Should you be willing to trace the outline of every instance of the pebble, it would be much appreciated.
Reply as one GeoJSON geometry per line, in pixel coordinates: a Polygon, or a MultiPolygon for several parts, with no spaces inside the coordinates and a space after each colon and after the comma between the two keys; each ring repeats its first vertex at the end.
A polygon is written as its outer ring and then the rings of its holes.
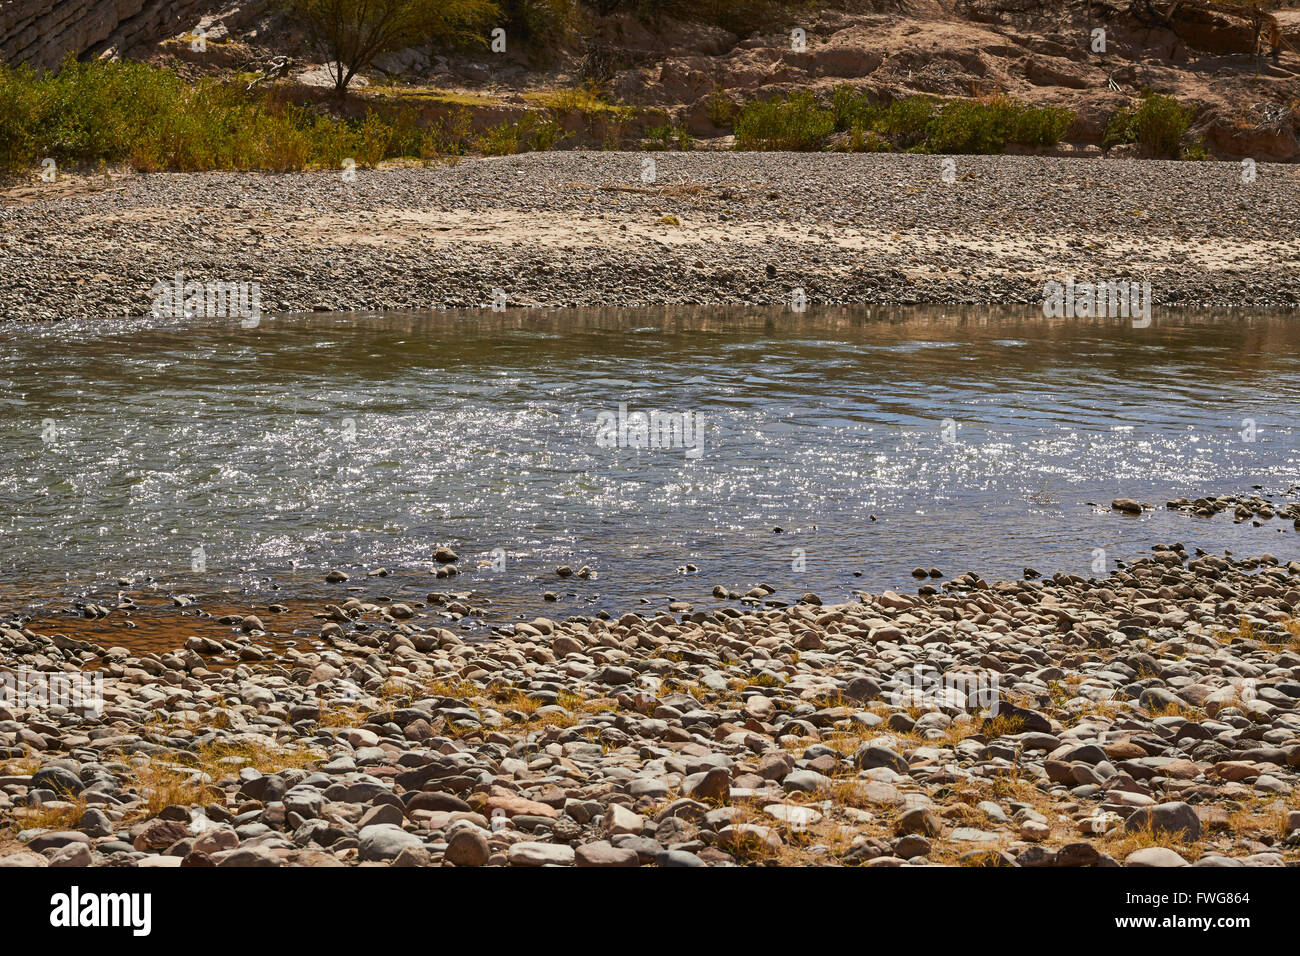
{"type": "MultiPolygon", "coordinates": [[[[1170,544],[1094,580],[1061,573],[1031,581],[991,581],[965,573],[926,594],[863,594],[852,602],[695,611],[683,620],[662,612],[533,621],[473,642],[363,594],[322,613],[336,631],[217,671],[196,651],[136,656],[130,650],[64,641],[0,621],[0,651],[19,664],[75,667],[92,660],[104,669],[104,713],[0,712],[0,822],[19,836],[0,864],[124,866],[728,865],[791,860],[807,864],[1088,866],[1281,865],[1300,863],[1300,811],[1285,809],[1300,772],[1300,661],[1288,623],[1300,603],[1300,564],[1192,553],[1170,544]],[[922,663],[940,673],[997,674],[998,708],[900,703],[922,663]],[[192,799],[151,809],[140,774],[149,764],[184,767],[201,739],[227,752],[192,799]],[[32,815],[68,810],[60,829],[39,830],[32,815]],[[1150,825],[1161,845],[1131,852],[1132,836],[1150,825]]],[[[185,632],[231,632],[247,615],[227,623],[184,616],[185,632]]]]}
{"type": "Polygon", "coordinates": [[[1300,219],[1292,192],[1266,189],[1235,191],[1231,218],[1223,215],[1221,170],[1214,163],[1094,162],[1051,156],[963,156],[962,172],[981,185],[956,201],[935,183],[933,156],[705,151],[676,153],[660,167],[660,188],[689,187],[683,196],[601,188],[634,180],[625,153],[563,150],[365,171],[345,187],[332,171],[275,174],[223,172],[124,176],[113,189],[0,206],[0,234],[16,240],[0,244],[0,272],[42,280],[0,287],[0,314],[22,318],[142,316],[149,313],[159,264],[137,239],[142,224],[168,253],[168,274],[259,282],[265,311],[479,308],[494,285],[512,291],[511,304],[538,306],[755,303],[788,305],[792,287],[808,289],[809,303],[1039,303],[1044,275],[1127,276],[1132,270],[1129,247],[1110,243],[1025,242],[1014,253],[1015,268],[985,250],[1006,239],[1008,203],[1028,222],[1051,222],[1053,236],[1122,235],[1143,246],[1143,273],[1158,305],[1240,306],[1244,294],[1258,307],[1300,305],[1300,273],[1287,253],[1288,223],[1300,219]],[[418,213],[488,223],[474,241],[394,228],[418,213]],[[1169,233],[1174,222],[1180,235],[1209,236],[1251,275],[1248,289],[1234,270],[1187,267],[1200,248],[1169,233]],[[664,244],[659,230],[645,227],[666,215],[679,215],[687,242],[664,244]],[[212,208],[221,209],[231,227],[196,235],[186,225],[212,208]],[[580,223],[597,231],[577,246],[547,238],[580,223]],[[860,223],[893,237],[887,248],[862,246],[860,223]],[[749,236],[758,228],[769,237],[757,272],[749,236]],[[351,228],[342,236],[329,217],[346,201],[351,228]],[[708,262],[702,260],[691,229],[707,229],[708,262]],[[943,222],[943,242],[915,224],[943,222]],[[492,224],[543,223],[536,233],[492,224]],[[356,243],[369,231],[384,242],[356,243]],[[1133,215],[1159,205],[1160,215],[1133,215]],[[256,236],[242,224],[256,217],[256,236]]]}

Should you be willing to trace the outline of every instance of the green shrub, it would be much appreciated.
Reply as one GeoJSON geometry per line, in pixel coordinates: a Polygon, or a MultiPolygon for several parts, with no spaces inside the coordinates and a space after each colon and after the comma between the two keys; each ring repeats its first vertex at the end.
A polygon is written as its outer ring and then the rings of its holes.
{"type": "Polygon", "coordinates": [[[959,100],[944,105],[927,126],[925,144],[928,151],[938,153],[988,154],[1001,152],[1011,143],[1029,147],[1051,146],[1060,141],[1073,121],[1074,113],[1057,107],[1030,107],[1006,97],[996,97],[981,101],[959,100]]]}
{"type": "Polygon", "coordinates": [[[844,132],[855,126],[863,125],[860,119],[866,97],[850,85],[842,84],[835,87],[832,93],[830,107],[833,117],[833,127],[836,132],[844,132]]]}
{"type": "Polygon", "coordinates": [[[883,130],[892,135],[901,135],[922,133],[934,112],[935,103],[929,96],[915,95],[904,99],[891,101],[882,112],[879,121],[883,130]]]}
{"type": "Polygon", "coordinates": [[[723,129],[732,128],[737,111],[736,103],[720,88],[716,87],[710,94],[708,104],[708,116],[711,123],[718,128],[723,129]]]}
{"type": "Polygon", "coordinates": [[[517,124],[511,123],[503,123],[485,130],[481,137],[477,141],[477,149],[486,156],[512,155],[519,152],[519,137],[517,124]]]}
{"type": "Polygon", "coordinates": [[[875,128],[886,109],[883,105],[872,102],[867,94],[860,92],[850,85],[843,84],[836,87],[832,93],[830,108],[834,118],[834,129],[838,132],[846,132],[856,128],[867,130],[875,128]]]}
{"type": "Polygon", "coordinates": [[[965,100],[953,101],[945,104],[927,125],[925,144],[929,151],[937,153],[987,154],[1001,152],[1010,141],[1015,131],[1017,118],[1016,106],[1008,100],[1000,99],[995,101],[983,102],[965,100]]]}
{"type": "Polygon", "coordinates": [[[1114,113],[1108,120],[1102,136],[1102,146],[1107,149],[1116,145],[1131,143],[1135,142],[1135,132],[1133,128],[1133,119],[1135,111],[1129,108],[1123,108],[1114,113]]]}
{"type": "Polygon", "coordinates": [[[536,120],[527,126],[526,135],[521,139],[525,146],[525,151],[546,151],[552,149],[563,136],[563,130],[556,122],[549,120],[536,120]]]}
{"type": "Polygon", "coordinates": [[[415,154],[424,160],[463,154],[466,150],[471,138],[472,117],[468,109],[462,107],[454,110],[447,115],[436,119],[425,129],[420,131],[420,139],[415,154]]]}
{"type": "Polygon", "coordinates": [[[1050,106],[1041,108],[1025,108],[1018,117],[1013,142],[1029,147],[1046,146],[1054,146],[1062,140],[1073,123],[1076,115],[1072,111],[1059,107],[1050,106]]]}
{"type": "Polygon", "coordinates": [[[834,128],[834,115],[830,110],[821,108],[810,91],[800,91],[785,97],[753,102],[744,108],[735,123],[736,148],[747,150],[775,150],[806,151],[820,149],[834,128]]]}
{"type": "Polygon", "coordinates": [[[808,91],[747,106],[736,124],[737,149],[804,150],[821,148],[831,131],[849,134],[836,140],[835,149],[856,152],[895,150],[937,153],[998,153],[1012,143],[1032,147],[1049,146],[1061,141],[1074,119],[1074,113],[1057,107],[1030,107],[1003,96],[979,100],[953,100],[941,105],[927,96],[913,96],[884,105],[871,102],[868,96],[845,84],[833,89],[828,109],[820,107],[808,91]]]}
{"type": "Polygon", "coordinates": [[[1176,158],[1180,155],[1181,142],[1192,122],[1194,110],[1180,104],[1174,97],[1149,93],[1144,95],[1137,108],[1120,110],[1109,119],[1103,138],[1103,146],[1109,147],[1120,143],[1136,143],[1144,155],[1153,157],[1176,158]]]}
{"type": "Polygon", "coordinates": [[[673,124],[668,124],[660,126],[646,128],[646,137],[648,141],[646,148],[650,150],[669,150],[675,148],[682,151],[688,151],[692,149],[694,144],[694,139],[683,127],[673,124]]]}
{"type": "Polygon", "coordinates": [[[847,131],[848,135],[834,146],[837,151],[852,152],[886,152],[891,150],[891,143],[874,130],[864,129],[860,126],[855,126],[847,131]]]}
{"type": "Polygon", "coordinates": [[[35,166],[40,158],[36,146],[37,136],[35,126],[39,118],[39,112],[35,99],[35,86],[30,80],[30,71],[25,69],[14,74],[0,65],[0,169],[12,169],[35,166]]]}
{"type": "Polygon", "coordinates": [[[859,111],[857,121],[866,129],[871,129],[888,138],[893,147],[904,149],[915,146],[925,138],[935,104],[928,96],[907,96],[907,98],[872,107],[864,107],[859,111]]]}
{"type": "Polygon", "coordinates": [[[1135,116],[1136,141],[1141,148],[1155,156],[1178,157],[1181,141],[1191,124],[1194,114],[1193,110],[1180,104],[1172,97],[1155,94],[1145,97],[1135,116]]]}
{"type": "Polygon", "coordinates": [[[563,135],[563,130],[553,121],[540,119],[536,114],[530,113],[515,122],[507,122],[486,130],[477,144],[482,153],[489,156],[508,155],[526,152],[550,150],[563,135]]]}
{"type": "MultiPolygon", "coordinates": [[[[123,161],[142,171],[237,169],[295,170],[310,167],[338,167],[345,158],[364,166],[400,156],[427,158],[449,146],[461,150],[468,129],[424,128],[412,108],[374,108],[361,121],[339,118],[326,111],[290,103],[273,87],[251,92],[207,78],[191,85],[173,72],[139,63],[79,62],[69,59],[58,72],[37,75],[32,69],[0,67],[0,169],[28,169],[49,156],[61,167],[123,161]]],[[[532,144],[556,141],[545,129],[531,130],[530,148],[546,148],[532,144]]]]}

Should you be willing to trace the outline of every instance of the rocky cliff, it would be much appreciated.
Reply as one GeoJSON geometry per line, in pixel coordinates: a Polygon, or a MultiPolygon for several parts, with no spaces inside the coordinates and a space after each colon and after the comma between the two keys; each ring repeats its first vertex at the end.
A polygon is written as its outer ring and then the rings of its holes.
{"type": "Polygon", "coordinates": [[[77,55],[124,51],[138,44],[151,42],[194,25],[201,16],[220,5],[209,0],[44,0],[0,0],[0,60],[11,64],[26,63],[39,67],[55,66],[69,53],[77,55]]]}

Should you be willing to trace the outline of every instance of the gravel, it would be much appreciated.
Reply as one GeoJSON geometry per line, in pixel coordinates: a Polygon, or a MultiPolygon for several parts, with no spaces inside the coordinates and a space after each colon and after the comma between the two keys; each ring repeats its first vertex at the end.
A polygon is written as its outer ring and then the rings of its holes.
{"type": "Polygon", "coordinates": [[[12,318],[146,315],[154,304],[153,284],[181,274],[189,281],[259,283],[262,312],[488,307],[500,288],[509,307],[740,303],[791,304],[798,288],[810,303],[1039,303],[1047,279],[1150,281],[1155,304],[1280,307],[1300,305],[1300,184],[1295,166],[1260,164],[1255,182],[1243,183],[1238,164],[1007,156],[955,157],[955,182],[943,182],[940,157],[908,155],[554,152],[462,161],[456,165],[359,170],[353,183],[332,172],[280,175],[240,173],[129,175],[105,188],[94,180],[21,190],[32,202],[0,204],[0,315],[12,318]],[[645,161],[655,163],[653,183],[642,180],[645,161]]]}
{"type": "MultiPolygon", "coordinates": [[[[477,643],[464,643],[424,604],[400,621],[359,593],[317,615],[330,624],[266,659],[225,665],[200,643],[153,655],[38,633],[16,620],[0,627],[0,653],[31,675],[96,667],[104,676],[101,712],[17,700],[0,703],[0,834],[0,866],[730,866],[735,865],[1274,866],[1300,863],[1300,813],[1292,809],[1300,772],[1300,562],[1189,553],[1179,545],[1162,545],[1102,579],[1059,574],[1032,581],[986,581],[972,572],[907,593],[861,593],[851,602],[763,609],[735,601],[684,614],[535,620],[477,643]]],[[[232,645],[275,637],[210,618],[187,620],[232,645]]]]}

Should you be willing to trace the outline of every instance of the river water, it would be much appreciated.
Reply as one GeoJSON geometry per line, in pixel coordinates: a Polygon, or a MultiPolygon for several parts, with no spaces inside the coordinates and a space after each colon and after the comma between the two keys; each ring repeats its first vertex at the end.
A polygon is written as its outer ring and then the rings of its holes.
{"type": "Polygon", "coordinates": [[[1236,553],[1300,557],[1300,534],[1286,521],[1234,524],[1230,512],[1205,520],[1164,510],[1169,497],[1248,492],[1257,484],[1281,502],[1300,480],[1300,317],[1238,312],[1159,312],[1148,329],[1124,320],[1046,320],[1036,308],[869,309],[789,311],[739,308],[344,314],[266,317],[252,330],[235,320],[68,321],[52,325],[0,324],[0,611],[37,612],[79,595],[112,594],[123,576],[160,593],[221,593],[233,604],[343,596],[351,585],[397,600],[421,600],[429,590],[474,590],[502,618],[665,608],[670,599],[710,607],[715,583],[741,591],[765,581],[786,601],[812,590],[829,602],[861,589],[914,588],[913,567],[1017,578],[1026,566],[1089,576],[1165,541],[1236,553]],[[678,416],[692,447],[634,447],[637,431],[617,428],[621,405],[626,417],[654,410],[678,416]],[[465,573],[443,582],[428,574],[435,546],[454,547],[465,573]],[[1117,495],[1153,502],[1157,509],[1137,519],[1108,510],[1117,495]],[[596,577],[558,579],[558,565],[590,566],[596,577]],[[331,567],[351,575],[349,586],[323,583],[331,567]],[[366,580],[364,571],[382,566],[393,574],[366,580]],[[601,434],[601,412],[617,424],[601,434]]]}

